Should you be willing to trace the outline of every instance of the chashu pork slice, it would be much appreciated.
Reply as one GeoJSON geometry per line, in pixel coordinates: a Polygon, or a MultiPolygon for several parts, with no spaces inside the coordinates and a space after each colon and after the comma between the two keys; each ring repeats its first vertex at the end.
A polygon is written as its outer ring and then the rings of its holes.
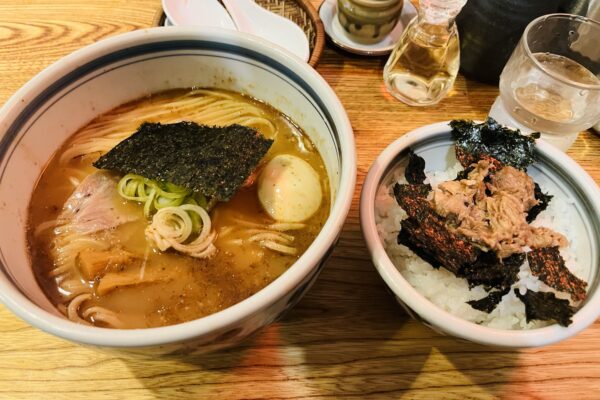
{"type": "Polygon", "coordinates": [[[87,235],[110,229],[141,218],[142,214],[130,205],[120,200],[117,190],[118,180],[106,172],[98,171],[85,178],[77,187],[71,196],[67,199],[59,216],[57,226],[68,226],[70,232],[82,235],[87,235]]]}

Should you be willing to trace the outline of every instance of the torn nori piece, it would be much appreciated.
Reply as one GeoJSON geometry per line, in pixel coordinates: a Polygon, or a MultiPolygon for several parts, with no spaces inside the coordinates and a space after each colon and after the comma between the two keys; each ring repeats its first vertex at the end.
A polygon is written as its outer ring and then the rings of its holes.
{"type": "Polygon", "coordinates": [[[510,287],[508,287],[503,290],[490,292],[487,296],[481,299],[468,301],[467,302],[471,307],[478,310],[483,311],[489,314],[493,311],[505,295],[510,291],[510,287]]]}
{"type": "Polygon", "coordinates": [[[403,245],[407,247],[423,260],[431,265],[434,269],[439,269],[441,265],[438,260],[434,253],[420,246],[416,246],[411,239],[411,233],[408,228],[406,230],[403,222],[402,228],[400,231],[397,238],[397,243],[403,245]]]}
{"type": "Polygon", "coordinates": [[[413,184],[422,184],[426,178],[425,172],[425,160],[421,157],[417,155],[411,150],[409,152],[409,161],[407,166],[405,170],[405,177],[408,183],[413,184]]]}
{"type": "Polygon", "coordinates": [[[538,204],[532,207],[527,213],[526,222],[530,223],[535,220],[535,219],[539,213],[546,209],[550,201],[553,197],[552,195],[546,194],[542,192],[540,186],[534,182],[534,196],[537,201],[538,199],[538,204]]]}
{"type": "Polygon", "coordinates": [[[578,301],[584,300],[586,296],[586,289],[587,283],[574,275],[570,271],[566,266],[564,260],[560,254],[558,247],[546,247],[533,249],[527,253],[527,257],[532,273],[549,286],[559,291],[570,293],[573,300],[578,301]]]}
{"type": "Polygon", "coordinates": [[[423,259],[434,265],[440,265],[456,275],[465,266],[476,261],[480,251],[465,238],[449,231],[445,224],[445,220],[433,210],[423,195],[415,195],[424,185],[406,185],[396,184],[393,189],[397,201],[407,214],[408,218],[402,221],[402,228],[398,238],[398,243],[406,245],[423,259]]]}
{"type": "Polygon", "coordinates": [[[568,300],[560,299],[556,298],[553,292],[536,292],[529,290],[523,295],[521,295],[519,289],[514,289],[515,295],[525,304],[526,318],[527,322],[537,319],[540,320],[554,320],[561,325],[566,327],[572,323],[571,318],[575,312],[575,308],[570,306],[568,300]]]}
{"type": "Polygon", "coordinates": [[[496,253],[492,251],[482,252],[476,261],[472,264],[467,266],[460,272],[460,276],[465,278],[468,282],[471,288],[482,284],[486,290],[493,290],[485,297],[478,300],[468,301],[467,303],[476,309],[489,313],[493,311],[504,295],[508,293],[512,284],[517,283],[519,270],[525,259],[525,253],[516,253],[501,260],[497,257],[496,253]]]}
{"type": "Polygon", "coordinates": [[[459,275],[467,280],[471,288],[482,284],[486,290],[494,289],[503,290],[507,289],[518,280],[518,272],[525,259],[525,253],[516,253],[501,260],[497,257],[496,253],[490,250],[486,252],[482,252],[474,263],[464,266],[459,275]]]}
{"type": "Polygon", "coordinates": [[[463,170],[458,172],[456,178],[453,180],[458,181],[469,178],[468,177],[468,174],[476,168],[472,165],[470,165],[463,170]]]}
{"type": "Polygon", "coordinates": [[[425,201],[428,195],[432,188],[429,184],[396,184],[394,187],[394,192],[395,196],[403,196],[401,197],[407,196],[418,197],[425,201]]]}
{"type": "Polygon", "coordinates": [[[236,124],[224,127],[212,127],[189,122],[181,122],[172,124],[147,123],[142,124],[136,133],[121,142],[106,154],[99,158],[93,165],[97,168],[117,171],[123,173],[134,173],[150,179],[172,183],[221,201],[228,201],[235,193],[253,171],[270,147],[273,141],[265,138],[256,130],[236,124]]]}
{"type": "Polygon", "coordinates": [[[491,156],[502,163],[522,170],[535,161],[534,153],[535,139],[539,138],[540,133],[533,133],[528,136],[521,135],[519,131],[503,127],[490,117],[485,123],[477,124],[469,120],[454,120],[449,123],[452,129],[452,136],[456,143],[456,157],[464,168],[477,161],[484,155],[491,156]]]}

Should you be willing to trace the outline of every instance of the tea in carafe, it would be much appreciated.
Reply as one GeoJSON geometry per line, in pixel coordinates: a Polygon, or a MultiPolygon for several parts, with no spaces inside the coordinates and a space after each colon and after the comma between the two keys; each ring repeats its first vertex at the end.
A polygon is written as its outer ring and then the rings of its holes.
{"type": "Polygon", "coordinates": [[[420,0],[420,6],[419,13],[406,28],[399,42],[394,49],[384,68],[384,80],[388,91],[396,98],[410,105],[429,105],[437,103],[445,96],[452,86],[458,72],[460,60],[459,40],[456,26],[454,19],[467,0],[420,0]]]}

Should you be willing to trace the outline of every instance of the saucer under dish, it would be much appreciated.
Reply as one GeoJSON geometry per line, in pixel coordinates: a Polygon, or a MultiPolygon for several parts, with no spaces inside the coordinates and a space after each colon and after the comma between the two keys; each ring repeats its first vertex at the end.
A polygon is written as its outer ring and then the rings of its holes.
{"type": "Polygon", "coordinates": [[[319,8],[319,15],[323,23],[325,31],[327,35],[335,45],[349,52],[361,55],[375,56],[385,55],[391,52],[403,33],[404,29],[413,18],[417,15],[417,11],[410,1],[406,0],[404,2],[400,17],[394,29],[379,42],[370,44],[361,43],[354,40],[348,32],[341,25],[337,17],[338,8],[336,0],[325,0],[319,8]]]}

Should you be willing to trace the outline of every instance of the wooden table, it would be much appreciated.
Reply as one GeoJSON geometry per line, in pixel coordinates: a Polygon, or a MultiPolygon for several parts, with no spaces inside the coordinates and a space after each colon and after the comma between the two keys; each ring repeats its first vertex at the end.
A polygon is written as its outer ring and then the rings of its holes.
{"type": "MultiPolygon", "coordinates": [[[[250,399],[351,398],[495,398],[600,398],[600,321],[574,338],[546,348],[518,351],[480,346],[440,335],[408,317],[387,292],[371,262],[360,232],[358,213],[359,192],[370,164],[387,145],[401,135],[422,125],[457,117],[479,119],[486,115],[497,93],[497,88],[476,83],[459,77],[450,96],[435,107],[411,108],[391,98],[385,91],[381,76],[385,58],[366,58],[349,55],[327,44],[318,69],[338,94],[348,113],[355,130],[358,156],[358,182],[351,211],[336,251],[314,287],[282,321],[271,326],[238,348],[204,356],[149,359],[85,348],[51,336],[31,327],[0,306],[0,399],[172,399],[183,398],[250,399]]],[[[0,104],[4,103],[16,90],[38,72],[62,56],[105,37],[150,26],[157,20],[160,10],[160,0],[0,0],[0,104]]],[[[582,134],[569,153],[600,183],[600,138],[587,132],[582,134]]],[[[312,0],[317,7],[321,0],[312,0]]]]}

